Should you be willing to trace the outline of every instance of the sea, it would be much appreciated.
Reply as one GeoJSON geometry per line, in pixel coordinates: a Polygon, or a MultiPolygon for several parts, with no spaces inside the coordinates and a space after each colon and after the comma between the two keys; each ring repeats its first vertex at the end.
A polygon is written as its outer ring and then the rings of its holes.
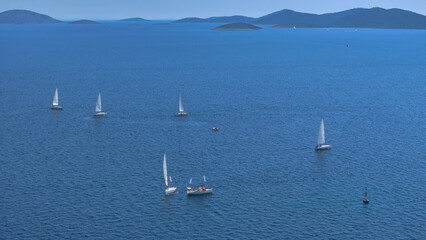
{"type": "Polygon", "coordinates": [[[0,239],[426,239],[426,30],[348,29],[280,29],[264,26],[260,31],[213,31],[214,23],[192,24],[188,23],[158,24],[151,22],[136,25],[107,21],[97,25],[48,24],[44,25],[0,25],[0,239]],[[167,153],[168,172],[179,193],[168,197],[164,195],[163,153],[167,153]],[[206,175],[206,185],[214,189],[213,195],[187,196],[186,190],[192,177],[192,184],[201,184],[206,175]],[[314,152],[321,118],[324,118],[327,143],[333,145],[330,151],[314,152]],[[102,94],[102,108],[108,115],[102,118],[92,117],[98,92],[102,94]],[[64,111],[50,110],[55,87],[59,89],[59,102],[64,111]],[[177,117],[179,93],[189,117],[177,117]],[[362,203],[366,187],[370,204],[362,203]]]}

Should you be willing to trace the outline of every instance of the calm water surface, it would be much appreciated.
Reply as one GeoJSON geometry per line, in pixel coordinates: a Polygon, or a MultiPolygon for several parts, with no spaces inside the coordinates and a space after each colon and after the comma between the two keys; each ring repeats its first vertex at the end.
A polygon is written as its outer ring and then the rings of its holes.
{"type": "Polygon", "coordinates": [[[426,234],[426,122],[426,30],[412,30],[330,29],[271,29],[249,32],[221,32],[208,30],[215,24],[130,25],[106,23],[95,26],[43,25],[0,25],[0,239],[32,238],[45,239],[72,238],[131,239],[426,239],[426,234]],[[201,150],[205,156],[204,172],[215,193],[209,196],[187,197],[184,190],[192,176],[197,183],[201,181],[201,150]],[[162,174],[162,154],[168,153],[169,172],[180,192],[176,195],[165,198],[162,174]],[[313,152],[321,116],[325,119],[327,139],[334,149],[321,153],[313,152]],[[98,91],[102,93],[104,109],[109,115],[95,120],[92,115],[98,91]],[[179,92],[190,117],[175,118],[179,92]],[[50,107],[56,86],[64,111],[52,112],[50,107]],[[369,190],[370,205],[365,206],[361,202],[365,185],[369,190]],[[210,130],[213,126],[221,128],[217,133],[210,130]]]}

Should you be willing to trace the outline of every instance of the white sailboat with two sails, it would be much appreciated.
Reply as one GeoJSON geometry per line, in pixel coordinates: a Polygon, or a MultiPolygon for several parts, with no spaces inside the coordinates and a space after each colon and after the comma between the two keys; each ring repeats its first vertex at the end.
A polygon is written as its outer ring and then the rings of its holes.
{"type": "Polygon", "coordinates": [[[168,179],[167,164],[167,158],[166,153],[164,153],[163,162],[163,172],[165,183],[166,188],[165,189],[165,195],[169,195],[177,193],[177,187],[175,186],[169,185],[169,179],[171,184],[172,180],[171,175],[168,179]]]}

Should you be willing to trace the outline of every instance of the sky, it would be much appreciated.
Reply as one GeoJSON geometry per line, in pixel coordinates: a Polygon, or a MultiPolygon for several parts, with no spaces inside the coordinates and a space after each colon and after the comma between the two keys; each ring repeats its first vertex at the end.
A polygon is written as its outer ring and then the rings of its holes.
{"type": "Polygon", "coordinates": [[[374,7],[391,8],[399,8],[416,12],[421,14],[426,15],[426,0],[0,0],[0,12],[13,9],[25,9],[48,15],[61,20],[84,19],[102,20],[117,19],[132,17],[140,17],[150,19],[178,19],[186,17],[202,17],[239,15],[243,15],[253,17],[259,17],[283,9],[290,9],[301,12],[314,13],[318,14],[331,12],[335,12],[359,7],[368,8],[374,7]]]}

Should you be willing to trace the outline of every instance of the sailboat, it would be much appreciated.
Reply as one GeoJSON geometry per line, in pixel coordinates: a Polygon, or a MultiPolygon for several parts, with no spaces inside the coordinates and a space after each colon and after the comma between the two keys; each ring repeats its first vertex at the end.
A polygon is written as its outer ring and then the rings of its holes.
{"type": "Polygon", "coordinates": [[[368,193],[367,192],[367,188],[366,186],[365,191],[363,202],[364,204],[368,204],[369,202],[369,200],[367,195],[368,193]]]}
{"type": "MultiPolygon", "coordinates": [[[[205,175],[203,175],[203,182],[202,184],[193,186],[187,187],[187,195],[200,195],[213,193],[213,188],[205,187],[206,179],[205,175]]],[[[203,170],[204,160],[204,155],[202,152],[202,168],[203,170]]],[[[192,177],[189,182],[190,186],[192,183],[192,177]]]]}
{"type": "Polygon", "coordinates": [[[171,175],[170,177],[168,180],[167,169],[167,160],[166,153],[164,153],[163,164],[163,172],[165,183],[166,188],[165,189],[165,193],[166,195],[170,195],[176,193],[177,193],[177,187],[175,186],[169,186],[169,179],[170,179],[170,182],[172,182],[171,175]]]}
{"type": "Polygon", "coordinates": [[[326,150],[331,149],[331,145],[326,144],[325,136],[324,119],[322,118],[320,126],[319,131],[318,137],[317,144],[315,147],[315,150],[326,150]]]}
{"type": "Polygon", "coordinates": [[[182,101],[181,94],[179,94],[179,111],[175,116],[181,117],[182,116],[187,116],[190,115],[186,112],[184,110],[182,101]]]}
{"type": "Polygon", "coordinates": [[[56,88],[54,95],[51,109],[54,110],[63,110],[62,106],[59,105],[58,92],[58,88],[56,88]]]}
{"type": "Polygon", "coordinates": [[[95,111],[94,115],[95,117],[99,117],[106,116],[107,114],[107,113],[102,111],[101,96],[100,92],[98,95],[97,101],[95,107],[95,111]]]}

